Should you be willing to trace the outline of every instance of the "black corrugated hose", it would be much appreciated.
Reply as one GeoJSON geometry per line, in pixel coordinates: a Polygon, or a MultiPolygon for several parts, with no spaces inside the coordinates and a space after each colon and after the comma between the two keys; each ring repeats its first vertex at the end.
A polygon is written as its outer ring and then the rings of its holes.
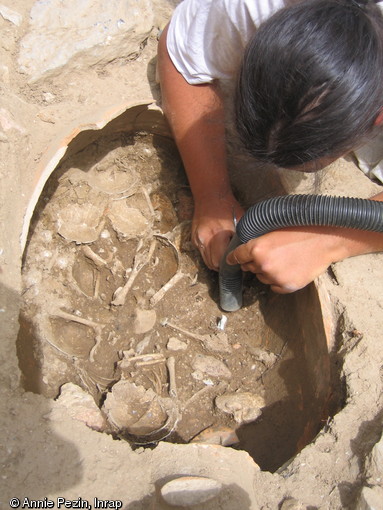
{"type": "Polygon", "coordinates": [[[320,195],[287,195],[264,200],[250,207],[238,223],[236,231],[221,262],[219,272],[220,306],[225,311],[236,311],[242,307],[242,272],[239,265],[230,265],[226,263],[226,256],[239,245],[267,233],[281,228],[295,226],[331,226],[379,232],[383,232],[383,202],[366,199],[345,197],[339,197],[320,195]]]}

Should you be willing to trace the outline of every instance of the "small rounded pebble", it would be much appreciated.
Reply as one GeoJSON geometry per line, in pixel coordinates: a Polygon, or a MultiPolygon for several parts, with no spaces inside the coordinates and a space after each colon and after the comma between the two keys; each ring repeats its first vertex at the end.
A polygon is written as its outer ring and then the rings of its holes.
{"type": "Polygon", "coordinates": [[[169,505],[176,506],[186,507],[200,504],[212,499],[219,494],[222,489],[222,484],[214,479],[204,477],[190,476],[182,477],[172,480],[164,485],[161,490],[161,494],[163,498],[169,505]]]}

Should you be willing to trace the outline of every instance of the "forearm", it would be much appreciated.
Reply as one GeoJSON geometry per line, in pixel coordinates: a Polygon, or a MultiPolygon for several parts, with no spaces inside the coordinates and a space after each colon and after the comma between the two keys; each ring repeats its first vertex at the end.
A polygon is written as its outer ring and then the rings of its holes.
{"type": "Polygon", "coordinates": [[[224,112],[218,88],[215,84],[193,85],[188,84],[181,74],[175,68],[168,54],[166,46],[166,28],[160,39],[158,53],[158,68],[160,77],[162,97],[162,105],[171,127],[184,164],[195,200],[212,198],[216,197],[221,198],[231,194],[226,162],[224,112]]]}

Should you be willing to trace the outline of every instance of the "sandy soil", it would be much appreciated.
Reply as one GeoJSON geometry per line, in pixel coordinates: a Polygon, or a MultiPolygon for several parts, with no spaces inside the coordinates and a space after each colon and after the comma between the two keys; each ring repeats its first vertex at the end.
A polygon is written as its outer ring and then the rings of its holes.
{"type": "MultiPolygon", "coordinates": [[[[286,380],[289,384],[287,396],[298,395],[308,376],[297,354],[300,341],[314,339],[314,310],[298,307],[309,321],[294,345],[294,323],[282,336],[264,311],[273,307],[280,312],[274,295],[254,281],[247,282],[244,309],[230,317],[224,333],[216,327],[222,314],[217,304],[216,275],[206,270],[189,242],[190,196],[177,154],[168,139],[140,133],[100,138],[61,163],[44,189],[34,212],[25,253],[20,246],[24,218],[42,170],[60,145],[65,146],[77,128],[141,101],[151,103],[160,99],[155,79],[156,37],[174,8],[174,2],[155,0],[153,30],[131,59],[88,67],[85,60],[32,82],[16,66],[20,42],[27,31],[32,1],[20,0],[3,4],[23,15],[20,25],[1,17],[2,94],[0,151],[1,193],[1,357],[1,502],[6,509],[12,497],[56,500],[60,495],[70,500],[99,498],[122,501],[125,509],[171,508],[158,494],[165,482],[185,474],[218,479],[224,486],[217,498],[192,508],[225,509],[287,508],[289,502],[296,508],[356,508],[364,486],[378,490],[383,483],[371,466],[370,453],[382,435],[383,355],[381,326],[383,285],[380,253],[339,262],[316,283],[320,294],[320,311],[329,346],[333,399],[328,413],[315,415],[316,427],[298,447],[311,416],[302,417],[302,400],[286,398],[286,380]],[[142,416],[150,412],[151,419],[141,421],[138,428],[112,418],[111,388],[121,381],[157,393],[149,408],[141,393],[136,411],[142,416]],[[260,425],[241,438],[233,434],[253,403],[226,414],[217,405],[216,398],[239,391],[256,397],[260,410],[265,402],[276,409],[270,422],[260,416],[250,418],[260,425]],[[83,424],[97,413],[93,407],[85,419],[57,397],[64,382],[75,383],[90,395],[110,420],[83,424]],[[213,445],[192,440],[206,430],[228,440],[235,448],[213,445]],[[129,280],[135,262],[141,267],[122,304],[112,303],[129,280]],[[168,440],[146,449],[140,446],[157,431],[168,440]],[[181,277],[162,297],[158,293],[176,273],[181,277]],[[175,381],[170,379],[172,358],[176,368],[175,381]],[[284,375],[286,365],[295,376],[284,375]]],[[[310,175],[281,174],[280,179],[288,192],[315,192],[367,197],[382,189],[363,175],[351,161],[340,160],[324,171],[314,183],[310,175]]],[[[262,178],[262,196],[274,193],[262,178]]],[[[239,187],[248,179],[233,169],[239,187]]],[[[305,401],[306,414],[315,414],[305,401]]],[[[241,157],[235,164],[244,169],[241,157]]]]}

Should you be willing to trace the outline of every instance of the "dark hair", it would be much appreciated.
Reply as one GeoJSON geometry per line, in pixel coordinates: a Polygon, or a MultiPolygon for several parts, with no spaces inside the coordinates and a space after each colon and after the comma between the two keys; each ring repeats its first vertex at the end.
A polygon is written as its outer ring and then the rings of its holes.
{"type": "Polygon", "coordinates": [[[280,10],[259,27],[246,49],[239,77],[235,100],[237,130],[244,146],[255,158],[284,167],[290,167],[328,156],[337,157],[357,147],[373,132],[374,122],[383,106],[383,17],[378,6],[371,1],[355,0],[310,0],[280,10]]]}

